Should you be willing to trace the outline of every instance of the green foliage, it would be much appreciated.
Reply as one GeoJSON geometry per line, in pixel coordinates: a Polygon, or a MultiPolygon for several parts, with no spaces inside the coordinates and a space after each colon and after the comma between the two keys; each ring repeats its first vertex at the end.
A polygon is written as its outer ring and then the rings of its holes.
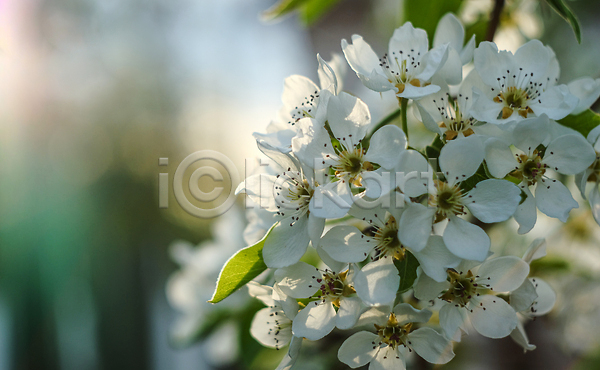
{"type": "Polygon", "coordinates": [[[472,36],[475,35],[476,46],[478,46],[480,42],[485,41],[487,31],[489,24],[489,20],[485,17],[480,17],[478,20],[471,24],[465,26],[465,42],[471,39],[472,36]]]}
{"type": "Polygon", "coordinates": [[[218,303],[246,284],[268,268],[263,259],[262,251],[264,244],[275,225],[273,225],[264,238],[255,244],[240,250],[226,262],[220,273],[215,291],[209,303],[218,303]]]}
{"type": "Polygon", "coordinates": [[[276,20],[294,11],[298,11],[300,19],[304,25],[309,26],[313,24],[329,11],[332,7],[341,0],[281,0],[273,6],[262,13],[261,16],[262,20],[267,21],[271,21],[276,20]]]}
{"type": "Polygon", "coordinates": [[[466,180],[461,182],[460,185],[461,189],[465,192],[467,192],[474,188],[479,182],[489,179],[490,177],[487,172],[484,164],[482,163],[478,170],[477,170],[475,174],[466,180]]]}
{"type": "Polygon", "coordinates": [[[272,21],[283,16],[288,14],[298,9],[303,5],[309,1],[307,0],[281,0],[270,8],[261,13],[261,19],[264,21],[272,21]]]}
{"type": "Polygon", "coordinates": [[[398,270],[398,273],[400,277],[400,283],[397,294],[401,294],[411,289],[417,276],[417,269],[420,265],[418,261],[410,251],[405,251],[405,258],[402,260],[394,260],[394,264],[398,270]]]}
{"type": "Polygon", "coordinates": [[[578,43],[581,43],[581,31],[578,19],[569,7],[565,3],[563,0],[546,0],[547,3],[562,17],[569,23],[573,30],[578,43]]]}
{"type": "Polygon", "coordinates": [[[570,115],[558,121],[562,125],[570,128],[575,130],[579,132],[586,137],[592,129],[600,125],[600,115],[589,109],[577,115],[570,115]]]}
{"type": "Polygon", "coordinates": [[[412,22],[413,26],[424,29],[428,35],[430,46],[432,45],[433,38],[438,21],[444,15],[449,12],[457,13],[462,1],[460,0],[404,0],[404,20],[412,22]]]}
{"type": "Polygon", "coordinates": [[[333,6],[339,2],[339,0],[308,0],[300,9],[300,19],[307,27],[313,24],[317,21],[330,10],[333,6]]]}

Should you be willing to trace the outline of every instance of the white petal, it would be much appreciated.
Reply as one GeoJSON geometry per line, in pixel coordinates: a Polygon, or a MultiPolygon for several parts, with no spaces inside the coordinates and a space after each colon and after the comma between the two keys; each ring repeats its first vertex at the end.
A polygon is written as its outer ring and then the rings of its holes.
{"type": "Polygon", "coordinates": [[[337,312],[336,327],[343,330],[352,328],[356,323],[361,312],[362,306],[362,300],[358,297],[348,297],[340,300],[340,306],[337,312]]]}
{"type": "Polygon", "coordinates": [[[381,128],[373,134],[368,151],[364,157],[364,160],[379,164],[381,167],[388,169],[395,167],[398,162],[400,153],[406,146],[406,137],[403,131],[398,126],[388,125],[381,128]]]}
{"type": "Polygon", "coordinates": [[[298,337],[292,336],[292,337],[287,354],[284,356],[276,370],[291,370],[297,360],[300,349],[303,339],[298,337]]]}
{"type": "Polygon", "coordinates": [[[521,189],[527,196],[523,203],[518,206],[516,211],[514,215],[514,219],[518,222],[520,226],[518,230],[518,234],[524,234],[530,231],[534,226],[536,224],[537,216],[536,202],[534,197],[527,185],[522,184],[518,186],[521,188],[521,189]]]}
{"type": "Polygon", "coordinates": [[[431,207],[427,207],[417,203],[409,203],[401,217],[399,223],[398,237],[402,244],[408,247],[413,251],[417,252],[422,250],[426,245],[432,230],[431,227],[436,209],[431,207]]]}
{"type": "Polygon", "coordinates": [[[325,251],[323,249],[320,245],[316,248],[318,256],[320,257],[324,264],[328,266],[331,270],[337,273],[343,271],[348,265],[347,263],[341,262],[335,260],[325,251]]]}
{"type": "Polygon", "coordinates": [[[503,178],[510,172],[518,168],[518,163],[509,147],[511,145],[503,140],[495,138],[491,138],[485,141],[485,158],[488,169],[491,175],[497,178],[503,178]]]}
{"type": "Polygon", "coordinates": [[[443,87],[440,92],[428,96],[418,101],[416,105],[420,116],[420,119],[423,123],[427,129],[437,134],[443,133],[438,125],[438,120],[434,119],[434,117],[438,117],[439,113],[437,111],[433,102],[433,99],[437,97],[441,93],[445,93],[443,87]],[[430,112],[429,109],[431,108],[436,109],[436,111],[430,112]]]}
{"type": "Polygon", "coordinates": [[[594,149],[582,135],[566,135],[558,138],[551,142],[547,148],[542,162],[558,172],[567,175],[573,175],[581,172],[587,169],[596,159],[596,154],[594,149]]]}
{"type": "Polygon", "coordinates": [[[577,106],[570,114],[576,115],[581,113],[589,108],[600,96],[600,79],[595,80],[589,77],[585,77],[573,81],[568,84],[569,91],[574,95],[579,98],[579,102],[577,106]]]}
{"type": "Polygon", "coordinates": [[[506,74],[506,67],[512,65],[513,54],[507,51],[499,51],[495,43],[485,41],[480,43],[474,52],[474,60],[475,68],[485,83],[491,87],[497,87],[498,83],[497,78],[501,77],[506,74]]]}
{"type": "Polygon", "coordinates": [[[327,110],[327,118],[332,132],[342,145],[349,149],[354,149],[352,144],[357,144],[365,135],[371,120],[370,113],[368,107],[363,101],[352,95],[343,92],[339,95],[330,97],[327,110]]]}
{"type": "Polygon", "coordinates": [[[333,149],[329,135],[321,122],[310,118],[304,118],[295,123],[299,133],[292,140],[292,152],[301,162],[312,168],[316,167],[315,164],[321,163],[327,154],[333,154],[333,149]]]}
{"type": "Polygon", "coordinates": [[[298,313],[293,322],[292,327],[293,336],[302,337],[311,340],[319,340],[331,332],[335,326],[335,318],[336,312],[331,303],[312,302],[307,304],[307,306],[298,313]]]}
{"type": "Polygon", "coordinates": [[[536,346],[529,343],[529,341],[522,324],[518,323],[517,327],[512,331],[510,335],[513,340],[524,349],[524,352],[531,351],[537,348],[536,347],[536,346]]]}
{"type": "Polygon", "coordinates": [[[483,295],[477,302],[473,301],[472,312],[468,313],[469,318],[475,330],[484,336],[491,338],[502,338],[508,336],[517,325],[518,319],[514,310],[508,303],[502,299],[491,295],[483,295]]]}
{"type": "Polygon", "coordinates": [[[274,306],[274,301],[272,297],[273,293],[273,288],[269,286],[262,285],[254,281],[250,281],[247,285],[248,289],[248,294],[252,297],[257,298],[267,306],[274,306]]]}
{"type": "Polygon", "coordinates": [[[310,240],[307,229],[307,217],[302,217],[294,222],[291,216],[280,221],[272,230],[265,242],[263,249],[263,257],[266,265],[271,268],[277,268],[289,266],[299,261],[306,251],[310,240]]]}
{"type": "MultiPolygon", "coordinates": [[[[539,40],[532,40],[519,47],[519,48],[514,55],[514,59],[515,65],[523,69],[524,74],[533,72],[538,76],[545,74],[548,69],[552,55],[550,55],[548,48],[542,44],[539,40]]],[[[513,70],[512,73],[517,72],[513,70]]]]}
{"type": "Polygon", "coordinates": [[[459,54],[456,49],[452,48],[448,48],[448,56],[446,61],[443,65],[437,72],[435,76],[443,79],[447,83],[451,85],[458,85],[462,80],[462,62],[459,54]]]}
{"type": "Polygon", "coordinates": [[[375,358],[371,363],[368,370],[407,370],[404,362],[404,357],[398,352],[398,348],[394,349],[388,346],[381,349],[377,354],[375,358]]]}
{"type": "Polygon", "coordinates": [[[367,237],[354,226],[347,225],[332,227],[321,240],[321,245],[328,255],[338,261],[347,263],[354,262],[360,262],[367,258],[368,253],[376,246],[371,237],[367,237]]]}
{"type": "Polygon", "coordinates": [[[430,50],[421,58],[421,65],[425,67],[423,69],[418,75],[417,73],[416,78],[426,81],[430,80],[440,69],[446,62],[448,58],[450,48],[446,45],[440,45],[442,46],[435,47],[430,50]]]}
{"type": "Polygon", "coordinates": [[[451,47],[458,51],[462,50],[464,40],[465,32],[462,24],[455,15],[451,13],[447,13],[439,20],[435,31],[433,43],[433,48],[447,43],[449,43],[451,47]]]}
{"type": "Polygon", "coordinates": [[[410,84],[405,84],[405,90],[401,93],[397,93],[396,96],[401,97],[408,99],[419,99],[437,92],[441,89],[438,85],[431,84],[426,86],[418,87],[414,86],[410,84]]]}
{"type": "Polygon", "coordinates": [[[416,197],[426,193],[429,185],[432,185],[433,171],[426,158],[420,153],[414,150],[405,150],[400,153],[400,158],[395,176],[396,176],[396,184],[408,197],[416,197]]]}
{"type": "Polygon", "coordinates": [[[455,356],[452,347],[452,343],[441,335],[431,328],[426,327],[422,327],[410,333],[408,337],[411,343],[410,345],[417,353],[417,354],[430,363],[439,364],[444,364],[450,361],[455,356]]]}
{"type": "Polygon", "coordinates": [[[466,309],[461,307],[457,307],[451,303],[447,303],[441,308],[439,312],[440,324],[444,331],[447,337],[453,339],[457,338],[460,339],[460,329],[465,327],[465,325],[468,319],[466,309]]]}
{"type": "Polygon", "coordinates": [[[477,170],[483,161],[485,154],[484,148],[482,142],[474,135],[460,140],[454,140],[448,143],[442,148],[439,159],[439,164],[441,169],[446,176],[448,183],[452,185],[456,183],[464,180],[472,176],[477,170]]]}
{"type": "Polygon", "coordinates": [[[346,215],[353,203],[353,200],[349,184],[341,181],[334,182],[319,186],[315,190],[309,204],[309,210],[313,216],[323,218],[340,218],[346,215]]]}
{"type": "Polygon", "coordinates": [[[510,306],[517,312],[528,311],[538,296],[536,292],[535,287],[529,279],[525,279],[522,285],[517,289],[510,293],[509,302],[510,306]]]}
{"type": "Polygon", "coordinates": [[[415,308],[411,305],[407,303],[400,303],[394,307],[393,312],[396,316],[399,325],[402,325],[413,322],[421,322],[425,323],[428,322],[432,315],[432,312],[428,310],[419,310],[415,308]]]}
{"type": "Polygon", "coordinates": [[[574,110],[578,103],[578,98],[571,94],[567,86],[565,85],[560,85],[558,86],[554,86],[548,89],[544,92],[535,100],[531,102],[530,107],[536,115],[546,114],[550,118],[554,120],[559,120],[565,117],[574,110]]]}
{"type": "Polygon", "coordinates": [[[559,181],[552,179],[546,179],[538,182],[535,192],[536,205],[539,210],[548,216],[557,218],[563,222],[566,222],[571,209],[579,207],[578,203],[573,198],[569,190],[559,181]]]}
{"type": "Polygon", "coordinates": [[[427,275],[423,273],[423,269],[418,269],[417,272],[418,276],[413,287],[414,291],[415,298],[425,301],[429,301],[434,299],[438,297],[445,290],[449,288],[449,284],[446,280],[438,282],[427,275]]]}
{"type": "MultiPolygon", "coordinates": [[[[337,94],[337,87],[338,83],[336,74],[333,68],[324,60],[323,60],[319,54],[317,54],[317,58],[319,65],[317,72],[319,77],[320,85],[322,90],[329,89],[333,94],[337,94]]],[[[334,54],[334,57],[338,55],[334,54]]]]}
{"type": "Polygon", "coordinates": [[[588,198],[589,198],[589,202],[593,216],[597,223],[598,224],[600,225],[600,188],[598,184],[594,184],[594,186],[590,192],[588,198]]]}
{"type": "Polygon", "coordinates": [[[299,306],[297,300],[285,294],[276,283],[273,287],[273,299],[276,305],[280,306],[284,312],[286,317],[293,321],[299,310],[299,306]]]}
{"type": "Polygon", "coordinates": [[[298,75],[292,75],[284,79],[284,88],[282,96],[282,101],[286,109],[289,111],[293,109],[304,101],[309,96],[320,90],[320,88],[314,84],[314,82],[304,76],[298,75]]]}
{"type": "MultiPolygon", "coordinates": [[[[280,348],[286,345],[291,340],[292,336],[291,330],[289,328],[278,331],[272,331],[275,325],[274,320],[275,313],[283,316],[281,309],[268,307],[269,308],[264,308],[258,311],[253,318],[251,325],[250,332],[253,337],[262,344],[269,347],[280,348]]],[[[279,320],[286,320],[289,322],[285,317],[280,317],[279,320]]]]}
{"type": "Polygon", "coordinates": [[[517,289],[527,277],[529,273],[529,265],[521,259],[515,256],[502,256],[504,257],[493,258],[483,263],[478,270],[477,275],[480,277],[476,280],[492,287],[495,292],[505,292],[517,289]]]}
{"type": "Polygon", "coordinates": [[[556,299],[556,294],[549,284],[543,280],[539,278],[535,277],[530,279],[535,287],[536,291],[538,297],[533,305],[533,310],[529,313],[535,316],[541,316],[546,314],[550,312],[554,306],[556,299]]]}
{"type": "Polygon", "coordinates": [[[489,238],[485,232],[479,227],[455,216],[450,218],[447,226],[444,232],[443,237],[444,242],[449,250],[458,257],[469,260],[482,261],[487,258],[491,243],[489,238]]]}
{"type": "Polygon", "coordinates": [[[407,22],[395,30],[388,44],[390,54],[400,51],[407,52],[411,52],[417,55],[422,55],[426,53],[429,47],[427,33],[422,29],[418,28],[414,28],[411,22],[407,22]]]}
{"type": "Polygon", "coordinates": [[[531,263],[531,261],[542,258],[542,257],[546,256],[546,242],[544,238],[537,238],[532,242],[523,256],[523,260],[527,263],[531,263]]]}
{"type": "Polygon", "coordinates": [[[380,260],[368,263],[360,271],[356,272],[354,280],[354,287],[359,297],[368,305],[381,305],[390,303],[395,299],[400,280],[397,269],[393,263],[392,258],[382,258],[380,260]]]}
{"type": "Polygon", "coordinates": [[[487,90],[482,90],[477,87],[473,87],[473,103],[470,110],[471,115],[479,121],[495,124],[506,124],[513,121],[512,116],[505,119],[498,118],[503,107],[502,103],[496,103],[484,93],[487,90]]]}
{"type": "Polygon", "coordinates": [[[544,142],[548,135],[547,127],[549,122],[547,116],[540,116],[542,117],[531,118],[520,121],[515,127],[513,131],[513,144],[522,151],[530,155],[538,146],[544,142]]]}
{"type": "Polygon", "coordinates": [[[446,269],[456,267],[460,263],[460,259],[450,252],[445,245],[441,236],[435,235],[431,235],[425,248],[419,252],[414,252],[415,257],[417,258],[424,273],[436,281],[441,282],[445,281],[447,277],[446,269]]]}
{"type": "Polygon", "coordinates": [[[474,34],[464,47],[460,53],[461,61],[463,65],[464,65],[472,61],[475,47],[476,43],[475,36],[474,34]]]}
{"type": "Polygon", "coordinates": [[[325,219],[317,217],[313,214],[309,214],[308,217],[307,230],[311,241],[314,247],[320,245],[320,239],[324,229],[325,223],[325,219]]]}
{"type": "Polygon", "coordinates": [[[521,199],[520,195],[522,191],[515,185],[507,180],[491,179],[479,182],[469,193],[468,198],[465,199],[467,203],[466,205],[470,212],[482,222],[489,223],[505,221],[515,213],[521,199]]]}
{"type": "Polygon", "coordinates": [[[371,343],[376,342],[376,344],[379,340],[378,335],[365,331],[361,331],[354,334],[344,341],[338,351],[338,359],[345,364],[352,368],[356,368],[365,365],[373,360],[378,349],[371,343]]]}
{"type": "Polygon", "coordinates": [[[368,43],[366,43],[360,35],[352,35],[352,44],[348,44],[344,38],[341,42],[341,46],[348,63],[366,87],[375,91],[381,92],[393,89],[395,88],[382,73],[381,70],[379,59],[368,43]]]}
{"type": "Polygon", "coordinates": [[[312,277],[313,276],[321,277],[321,273],[314,267],[304,262],[298,262],[295,264],[288,267],[277,269],[275,272],[275,278],[278,286],[282,292],[291,297],[298,298],[306,298],[310,297],[317,292],[319,286],[312,277]]]}

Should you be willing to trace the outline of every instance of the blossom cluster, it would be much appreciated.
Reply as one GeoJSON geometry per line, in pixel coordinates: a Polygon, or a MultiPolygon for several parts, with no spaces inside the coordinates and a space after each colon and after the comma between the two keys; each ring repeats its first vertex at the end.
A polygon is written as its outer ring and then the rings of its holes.
{"type": "Polygon", "coordinates": [[[549,313],[557,297],[546,281],[530,275],[529,263],[545,255],[544,240],[535,239],[523,257],[493,255],[487,225],[515,218],[519,234],[527,234],[536,224],[538,211],[564,222],[578,203],[564,182],[567,175],[574,175],[582,196],[589,201],[594,218],[600,225],[600,127],[586,137],[556,121],[585,111],[600,96],[600,80],[582,78],[566,85],[558,84],[559,66],[553,50],[536,39],[523,44],[515,53],[498,49],[493,42],[464,41],[464,27],[452,13],[441,18],[430,50],[427,33],[408,22],[393,32],[388,52],[379,57],[360,35],[341,42],[343,54],[327,62],[317,55],[319,84],[299,75],[286,78],[280,111],[264,133],[254,134],[259,148],[274,163],[264,172],[251,175],[237,188],[260,207],[251,211],[246,235],[266,234],[262,242],[262,257],[270,272],[262,283],[249,282],[249,293],[268,306],[256,313],[250,331],[263,346],[289,349],[278,369],[289,369],[297,359],[303,340],[319,341],[336,328],[349,335],[338,350],[338,360],[354,368],[370,364],[370,369],[403,369],[414,354],[433,364],[445,364],[454,358],[453,344],[472,329],[489,339],[510,336],[526,350],[534,349],[523,328],[524,320],[549,313]],[[398,98],[402,127],[392,124],[393,119],[373,124],[368,106],[360,98],[343,91],[342,80],[347,63],[366,87],[380,93],[391,91],[398,98]],[[411,104],[416,120],[432,133],[433,144],[419,150],[409,144],[407,112],[411,104]],[[320,262],[309,264],[303,259],[310,247],[315,250],[320,262]],[[586,184],[594,185],[586,197],[586,184]]]}

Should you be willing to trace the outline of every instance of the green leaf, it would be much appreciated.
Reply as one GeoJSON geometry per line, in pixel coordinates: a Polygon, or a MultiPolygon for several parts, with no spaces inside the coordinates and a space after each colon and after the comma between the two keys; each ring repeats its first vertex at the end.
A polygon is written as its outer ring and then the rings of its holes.
{"type": "Polygon", "coordinates": [[[490,178],[486,173],[486,169],[483,163],[482,164],[479,168],[475,174],[466,180],[461,182],[460,185],[461,189],[465,192],[467,192],[474,188],[479,182],[486,180],[490,178]]]}
{"type": "Polygon", "coordinates": [[[424,29],[428,35],[430,46],[432,46],[433,38],[438,21],[448,12],[452,12],[456,14],[462,2],[461,0],[404,0],[404,21],[411,21],[414,27],[424,29]]]}
{"type": "Polygon", "coordinates": [[[411,289],[417,276],[417,268],[419,267],[419,263],[412,253],[405,251],[405,258],[402,260],[394,260],[394,263],[398,271],[400,278],[400,284],[398,289],[397,294],[403,293],[411,289]]]}
{"type": "Polygon", "coordinates": [[[300,19],[307,27],[313,24],[317,21],[331,9],[335,5],[340,1],[338,0],[308,0],[300,9],[300,19]]]}
{"type": "Polygon", "coordinates": [[[563,0],[546,0],[547,3],[562,17],[570,24],[575,34],[577,40],[581,45],[581,31],[578,19],[569,7],[565,4],[563,0]]]}
{"type": "Polygon", "coordinates": [[[568,127],[577,131],[581,133],[586,138],[589,132],[600,124],[600,115],[589,109],[577,115],[570,115],[558,121],[562,125],[568,127]]]}
{"type": "Polygon", "coordinates": [[[309,0],[281,0],[270,8],[266,10],[261,13],[261,20],[266,21],[272,21],[294,11],[298,9],[309,0]]]}
{"type": "Polygon", "coordinates": [[[276,224],[275,224],[260,241],[253,245],[240,250],[227,261],[220,273],[215,291],[209,303],[218,303],[246,284],[268,268],[263,259],[262,250],[265,242],[276,224]]]}

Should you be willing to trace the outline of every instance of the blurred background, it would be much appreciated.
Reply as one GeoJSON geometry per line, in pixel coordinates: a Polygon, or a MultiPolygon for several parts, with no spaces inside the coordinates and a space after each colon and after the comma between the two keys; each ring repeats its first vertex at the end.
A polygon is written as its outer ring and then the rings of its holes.
{"type": "MultiPolygon", "coordinates": [[[[297,73],[317,81],[317,52],[327,60],[340,51],[340,40],[358,32],[382,55],[392,31],[407,19],[431,32],[441,15],[452,9],[467,23],[467,32],[482,40],[493,3],[487,0],[450,1],[326,0],[316,13],[293,13],[278,22],[263,23],[258,16],[276,2],[272,0],[0,0],[0,369],[247,369],[274,369],[283,353],[262,349],[248,334],[249,320],[260,305],[251,307],[218,330],[206,329],[190,342],[177,342],[173,327],[183,314],[169,305],[166,289],[170,277],[185,264],[185,251],[200,242],[208,250],[218,242],[240,249],[244,242],[221,238],[228,234],[241,236],[244,214],[234,209],[220,225],[188,214],[178,205],[169,189],[169,208],[159,209],[158,173],[168,173],[170,182],[179,163],[190,153],[208,148],[225,154],[244,177],[245,159],[259,155],[251,132],[264,130],[279,108],[284,77],[297,73]],[[169,158],[168,166],[159,166],[159,158],[169,158]]],[[[540,270],[553,272],[560,301],[553,314],[526,327],[538,349],[526,355],[510,339],[466,341],[457,351],[457,359],[446,368],[477,369],[600,369],[600,278],[599,227],[593,222],[584,201],[564,229],[545,218],[531,235],[552,237],[550,262],[540,270]]],[[[507,1],[495,41],[504,49],[515,50],[529,38],[540,38],[555,49],[561,68],[561,83],[585,76],[600,78],[600,7],[597,1],[568,1],[581,23],[583,43],[578,44],[569,25],[542,0],[507,1]]],[[[367,102],[375,122],[391,111],[396,103],[392,95],[380,96],[365,89],[350,71],[344,87],[367,102]]],[[[299,368],[326,369],[341,365],[307,355],[299,368]]],[[[336,358],[337,346],[327,342],[308,348],[309,353],[336,358]]],[[[524,250],[525,242],[504,238],[501,227],[496,234],[502,249],[518,242],[517,251],[524,250]]],[[[205,258],[201,269],[218,271],[223,261],[205,258]]],[[[207,281],[202,288],[211,293],[214,285],[207,281]]]]}

